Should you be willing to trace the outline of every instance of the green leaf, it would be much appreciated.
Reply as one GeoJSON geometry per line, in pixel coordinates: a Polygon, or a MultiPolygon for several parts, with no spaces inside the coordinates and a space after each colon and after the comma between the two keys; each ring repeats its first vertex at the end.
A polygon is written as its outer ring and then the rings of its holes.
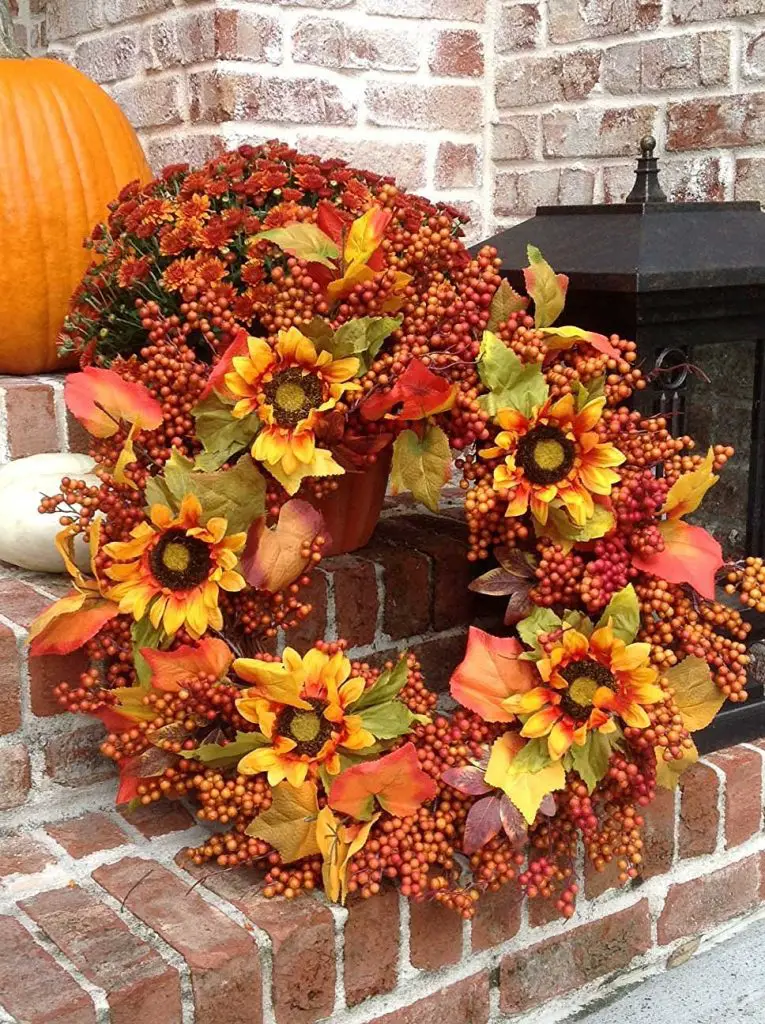
{"type": "Polygon", "coordinates": [[[563,275],[556,275],[552,268],[543,257],[539,249],[529,244],[527,251],[530,266],[524,270],[524,275],[527,291],[534,302],[534,315],[535,327],[540,328],[547,327],[553,324],[563,310],[568,279],[563,275]]]}
{"type": "Polygon", "coordinates": [[[546,537],[560,544],[566,552],[570,550],[574,543],[581,543],[602,537],[608,534],[615,527],[615,520],[612,512],[603,505],[595,505],[593,516],[581,527],[574,524],[565,510],[549,505],[548,510],[548,522],[543,526],[537,519],[533,518],[534,531],[538,537],[546,537]]]}
{"type": "Polygon", "coordinates": [[[611,754],[611,743],[607,735],[596,731],[588,733],[586,742],[582,747],[574,743],[570,749],[573,768],[579,775],[591,795],[597,784],[605,775],[607,771],[611,754]]]}
{"type": "Polygon", "coordinates": [[[594,628],[592,621],[583,612],[569,610],[564,613],[563,621],[588,638],[592,633],[594,628]]]}
{"type": "Polygon", "coordinates": [[[440,427],[429,425],[422,441],[413,430],[404,430],[394,442],[390,482],[393,495],[407,490],[433,512],[438,510],[441,488],[451,477],[451,455],[447,435],[440,427]]]}
{"type": "Polygon", "coordinates": [[[506,278],[502,280],[492,299],[489,309],[489,318],[486,329],[493,332],[502,324],[506,322],[513,313],[524,311],[529,301],[514,290],[506,278]]]}
{"type": "Polygon", "coordinates": [[[637,596],[632,584],[628,584],[625,588],[614,594],[604,610],[596,628],[605,627],[611,617],[614,635],[626,644],[632,644],[638,631],[640,623],[640,611],[637,596]]]}
{"type": "Polygon", "coordinates": [[[364,317],[348,321],[339,327],[335,333],[329,350],[335,359],[356,355],[360,360],[359,374],[366,372],[380,349],[385,339],[401,325],[402,317],[364,317]]]}
{"type": "Polygon", "coordinates": [[[334,337],[334,333],[328,322],[322,317],[315,316],[308,324],[299,324],[298,328],[303,335],[313,341],[318,351],[324,350],[332,351],[332,344],[334,337]]]}
{"type": "Polygon", "coordinates": [[[133,623],[131,627],[131,636],[133,647],[134,668],[140,685],[145,688],[149,689],[152,673],[150,667],[140,652],[140,648],[148,648],[161,649],[169,644],[169,639],[163,628],[156,629],[152,624],[147,614],[143,619],[133,623]]]}
{"type": "Polygon", "coordinates": [[[581,381],[573,382],[572,388],[575,399],[577,412],[581,411],[588,402],[604,396],[605,392],[605,377],[601,376],[590,382],[586,387],[581,381]]]}
{"type": "Polygon", "coordinates": [[[550,608],[536,607],[532,613],[517,624],[516,629],[521,639],[527,647],[531,647],[537,656],[536,661],[541,655],[541,649],[537,638],[539,634],[552,632],[561,628],[562,620],[550,608]]]}
{"type": "Polygon", "coordinates": [[[515,775],[525,773],[535,773],[542,770],[550,764],[552,759],[549,754],[547,738],[543,737],[529,740],[512,759],[508,770],[510,775],[515,775]]]}
{"type": "Polygon", "coordinates": [[[192,410],[196,426],[196,434],[206,450],[195,460],[195,466],[206,471],[215,471],[236,454],[249,447],[262,426],[260,418],[254,412],[241,419],[234,418],[232,414],[232,405],[223,400],[213,391],[192,410]]]}
{"type": "Polygon", "coordinates": [[[278,227],[258,233],[247,240],[250,244],[262,241],[271,241],[286,252],[308,262],[314,262],[335,270],[335,262],[339,257],[339,251],[333,240],[316,225],[311,223],[296,222],[285,227],[278,227]]]}
{"type": "Polygon", "coordinates": [[[237,732],[235,740],[225,745],[214,743],[206,743],[193,750],[181,752],[181,756],[201,762],[211,767],[221,768],[234,766],[248,753],[261,747],[268,746],[270,742],[265,736],[258,732],[245,733],[237,732]]]}
{"type": "Polygon", "coordinates": [[[174,451],[165,467],[165,485],[168,489],[172,500],[171,508],[178,509],[184,496],[192,493],[201,501],[203,522],[214,517],[225,517],[228,521],[228,533],[245,532],[254,520],[265,513],[265,480],[249,455],[242,457],[232,469],[214,472],[194,472],[195,463],[174,451]]]}
{"type": "Polygon", "coordinates": [[[415,717],[406,705],[399,701],[393,700],[380,704],[376,704],[360,712],[360,717],[364,728],[368,730],[376,737],[383,740],[396,738],[409,732],[415,717]]]}
{"type": "Polygon", "coordinates": [[[543,404],[548,396],[548,390],[540,363],[522,363],[516,354],[490,331],[485,331],[483,337],[477,364],[481,380],[490,390],[490,394],[481,396],[479,401],[483,409],[494,417],[501,409],[511,407],[526,416],[531,416],[534,408],[543,404]]]}
{"type": "Polygon", "coordinates": [[[163,504],[177,512],[179,503],[177,502],[164,476],[158,475],[148,478],[145,488],[145,495],[146,505],[149,509],[153,504],[163,504]]]}
{"type": "Polygon", "coordinates": [[[351,714],[356,714],[365,709],[394,699],[405,685],[408,677],[408,665],[405,656],[391,669],[383,671],[371,688],[366,689],[359,699],[350,706],[349,710],[351,714]]]}

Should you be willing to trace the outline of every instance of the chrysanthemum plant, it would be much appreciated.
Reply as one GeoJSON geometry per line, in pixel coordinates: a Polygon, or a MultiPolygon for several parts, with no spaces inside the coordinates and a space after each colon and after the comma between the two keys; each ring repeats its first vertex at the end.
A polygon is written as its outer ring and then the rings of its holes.
{"type": "Polygon", "coordinates": [[[66,381],[66,403],[92,436],[101,486],[69,480],[41,506],[62,515],[61,549],[74,589],[41,615],[29,631],[33,655],[87,650],[89,671],[56,689],[63,706],[101,718],[109,732],[101,750],[119,766],[118,804],[185,798],[212,828],[208,840],[189,854],[197,864],[261,865],[266,897],[322,886],[332,900],[373,895],[393,880],[412,899],[435,899],[469,917],[480,894],[518,878],[529,894],[552,896],[566,917],[574,912],[573,867],[579,836],[598,869],[614,858],[625,881],[639,872],[641,809],[698,757],[690,733],[708,724],[726,699],[744,699],[746,628],[737,612],[715,601],[715,576],[724,564],[719,545],[704,529],[686,523],[732,450],[693,455],[690,438],[671,438],[662,419],[647,419],[620,404],[643,384],[632,342],[559,325],[567,284],[532,247],[524,297],[498,278],[496,253],[487,247],[472,261],[455,238],[450,214],[398,192],[391,183],[273,146],[226,155],[199,172],[172,169],[146,190],[123,194],[97,244],[103,259],[84,282],[68,330],[85,347],[83,370],[66,381]],[[299,597],[328,540],[319,511],[295,492],[353,462],[350,453],[373,457],[395,436],[393,478],[435,507],[452,448],[461,449],[471,560],[497,559],[472,589],[510,598],[499,637],[471,628],[466,656],[452,677],[453,715],[440,716],[412,655],[376,669],[348,657],[345,640],[276,654],[275,636],[310,613],[299,597]]]}

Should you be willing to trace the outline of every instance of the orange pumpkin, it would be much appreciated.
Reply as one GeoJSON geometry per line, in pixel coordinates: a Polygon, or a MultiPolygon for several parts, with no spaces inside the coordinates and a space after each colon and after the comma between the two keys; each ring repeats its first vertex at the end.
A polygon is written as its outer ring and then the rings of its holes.
{"type": "Polygon", "coordinates": [[[136,134],[116,104],[101,88],[73,67],[51,59],[27,59],[13,42],[11,22],[6,0],[0,0],[0,373],[31,374],[59,369],[64,365],[56,356],[56,342],[72,295],[92,257],[82,243],[107,212],[107,205],[126,183],[139,178],[146,182],[152,177],[136,134]]]}

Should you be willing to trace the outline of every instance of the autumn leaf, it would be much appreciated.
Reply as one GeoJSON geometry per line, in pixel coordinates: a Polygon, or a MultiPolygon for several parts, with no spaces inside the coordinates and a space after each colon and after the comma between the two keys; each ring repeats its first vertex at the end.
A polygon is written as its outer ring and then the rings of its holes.
{"type": "Polygon", "coordinates": [[[528,298],[521,296],[510,284],[508,280],[503,278],[492,299],[489,309],[489,319],[486,326],[487,330],[493,332],[508,320],[513,313],[524,311],[528,305],[528,298]]]}
{"type": "Polygon", "coordinates": [[[404,817],[414,814],[423,802],[433,799],[437,793],[437,786],[434,780],[421,769],[416,749],[412,743],[408,743],[397,750],[378,759],[353,766],[338,776],[332,785],[329,796],[329,803],[336,810],[360,820],[368,820],[373,816],[375,799],[388,814],[404,817]]]}
{"type": "Polygon", "coordinates": [[[232,370],[234,358],[248,355],[248,347],[249,335],[245,329],[239,328],[234,333],[231,341],[222,353],[212,369],[205,386],[200,395],[200,401],[204,401],[213,391],[223,397],[228,397],[235,402],[235,396],[231,395],[225,386],[225,376],[232,370]]]}
{"type": "Polygon", "coordinates": [[[321,346],[332,353],[333,360],[355,355],[360,361],[359,376],[368,370],[386,338],[401,325],[402,317],[362,317],[347,321],[335,331],[329,343],[325,343],[321,346]]]}
{"type": "Polygon", "coordinates": [[[502,790],[520,812],[529,826],[533,823],[547,795],[566,786],[566,778],[564,767],[560,761],[551,761],[546,750],[546,744],[536,741],[524,742],[517,733],[509,732],[495,740],[485,777],[487,784],[502,790]]]}
{"type": "Polygon", "coordinates": [[[451,456],[448,437],[440,427],[429,426],[422,439],[412,430],[404,430],[394,441],[390,480],[391,493],[395,496],[403,491],[411,491],[413,497],[434,512],[438,510],[441,490],[451,477],[451,456]]]}
{"type": "Polygon", "coordinates": [[[444,412],[452,407],[457,393],[457,386],[444,377],[431,371],[420,359],[413,359],[390,391],[370,396],[359,406],[362,418],[374,422],[384,416],[408,421],[421,419],[444,412]]]}
{"type": "Polygon", "coordinates": [[[517,624],[517,631],[521,639],[526,646],[531,648],[535,655],[541,656],[541,651],[538,636],[551,633],[562,628],[563,622],[557,614],[548,608],[536,606],[530,615],[517,624]]]}
{"type": "Polygon", "coordinates": [[[484,775],[486,784],[491,788],[502,789],[511,764],[518,754],[529,745],[519,733],[514,731],[507,731],[495,740],[492,746],[484,775]]]}
{"type": "Polygon", "coordinates": [[[685,771],[699,760],[699,751],[693,743],[690,748],[683,748],[683,755],[681,759],[668,761],[664,759],[664,747],[655,747],[656,763],[656,783],[663,788],[673,791],[677,788],[681,776],[685,771]]]}
{"type": "Polygon", "coordinates": [[[232,404],[225,401],[215,392],[211,392],[194,407],[192,414],[195,420],[195,431],[204,448],[204,452],[195,459],[195,464],[207,472],[215,471],[235,455],[249,447],[262,426],[259,417],[253,413],[241,419],[235,419],[232,414],[232,404]]]}
{"type": "Polygon", "coordinates": [[[465,853],[469,855],[482,848],[502,830],[502,822],[500,810],[500,803],[501,799],[499,795],[491,795],[483,798],[472,804],[466,818],[462,847],[465,853]]]}
{"type": "Polygon", "coordinates": [[[442,780],[459,792],[465,795],[476,796],[481,796],[491,792],[492,787],[484,781],[485,770],[472,764],[468,764],[463,766],[450,768],[444,771],[441,776],[442,780]]]}
{"type": "Polygon", "coordinates": [[[368,839],[371,828],[379,817],[378,813],[368,822],[362,825],[358,824],[342,825],[335,816],[330,807],[326,806],[319,812],[316,829],[316,837],[323,859],[322,874],[325,893],[331,901],[345,903],[347,895],[347,878],[350,862],[353,856],[363,848],[368,839]]]}
{"type": "Polygon", "coordinates": [[[411,727],[415,720],[415,716],[403,702],[396,700],[392,700],[372,705],[359,713],[362,727],[379,739],[394,739],[411,731],[411,727]]]}
{"type": "Polygon", "coordinates": [[[334,270],[340,255],[337,245],[314,223],[296,222],[287,226],[275,228],[258,233],[248,240],[249,244],[265,241],[270,241],[289,254],[310,263],[318,263],[334,270]]]}
{"type": "Polygon", "coordinates": [[[531,415],[535,407],[541,406],[548,398],[548,388],[539,363],[523,363],[508,346],[489,330],[483,334],[477,365],[482,382],[489,390],[489,394],[480,396],[479,405],[493,417],[503,408],[513,408],[527,416],[531,415]]]}
{"type": "Polygon", "coordinates": [[[503,548],[504,556],[499,555],[499,547],[494,553],[500,562],[499,566],[486,572],[470,583],[468,587],[471,591],[490,596],[509,596],[509,600],[504,618],[504,625],[513,625],[530,613],[532,605],[529,596],[530,591],[536,582],[536,574],[533,566],[522,551],[503,548]]]}
{"type": "Polygon", "coordinates": [[[345,262],[350,265],[367,264],[382,242],[387,228],[393,216],[393,211],[375,205],[368,210],[360,217],[354,220],[349,229],[346,240],[343,254],[345,262]]]}
{"type": "Polygon", "coordinates": [[[134,442],[137,431],[137,427],[134,423],[130,428],[129,432],[120,452],[114,467],[113,472],[114,481],[119,484],[127,485],[133,489],[138,489],[137,484],[130,478],[126,474],[126,469],[128,465],[136,462],[137,458],[134,446],[134,442]]]}
{"type": "Polygon", "coordinates": [[[289,474],[284,472],[281,463],[268,465],[269,473],[274,476],[290,496],[295,495],[306,477],[322,477],[343,475],[345,471],[341,465],[335,461],[330,451],[320,448],[315,448],[313,459],[309,464],[299,463],[298,468],[289,474]]]}
{"type": "Polygon", "coordinates": [[[171,651],[160,651],[150,647],[141,649],[140,653],[148,664],[151,672],[150,681],[154,688],[163,692],[176,693],[192,679],[200,675],[212,676],[218,681],[225,676],[233,660],[233,655],[227,644],[221,639],[207,636],[202,639],[197,646],[183,645],[171,651]]]}
{"type": "Polygon", "coordinates": [[[261,839],[276,849],[285,864],[321,853],[317,837],[317,819],[319,813],[316,784],[307,780],[301,787],[294,787],[285,781],[272,790],[272,803],[269,809],[259,814],[245,831],[248,835],[261,839]]]}
{"type": "Polygon", "coordinates": [[[282,505],[276,525],[272,528],[266,528],[264,517],[257,520],[250,529],[242,559],[243,572],[249,585],[257,589],[275,593],[292,583],[304,570],[310,561],[304,554],[319,534],[326,534],[322,515],[307,502],[294,498],[282,505]]]}
{"type": "MultiPolygon", "coordinates": [[[[522,815],[504,792],[500,799],[500,817],[503,829],[508,839],[515,848],[522,849],[528,839],[528,831],[526,823],[522,815]]],[[[549,793],[540,804],[540,811],[545,814],[544,805],[545,801],[554,800],[549,793]]]]}
{"type": "Polygon", "coordinates": [[[348,711],[353,714],[357,714],[361,711],[374,706],[386,703],[397,697],[401,690],[406,684],[408,678],[409,668],[406,656],[403,656],[392,669],[387,669],[381,673],[371,687],[367,687],[359,698],[349,706],[348,711]]]}
{"type": "Polygon", "coordinates": [[[119,604],[96,596],[73,590],[44,610],[30,625],[27,641],[30,645],[30,653],[34,656],[55,654],[65,655],[81,648],[101,630],[103,626],[119,613],[119,604]]]}
{"type": "Polygon", "coordinates": [[[226,768],[236,766],[242,758],[253,750],[268,745],[270,741],[262,734],[258,732],[243,733],[237,732],[235,739],[225,744],[216,742],[204,742],[195,749],[191,750],[183,750],[180,755],[187,759],[199,761],[210,767],[217,768],[226,768]]]}
{"type": "Polygon", "coordinates": [[[597,731],[588,731],[586,742],[582,747],[574,743],[570,749],[573,769],[577,772],[591,795],[597,783],[604,777],[607,772],[612,749],[609,737],[597,731]]]}
{"type": "Polygon", "coordinates": [[[565,788],[566,782],[565,769],[560,761],[555,761],[535,773],[525,772],[515,773],[511,771],[505,783],[504,792],[521,813],[528,825],[532,825],[544,799],[551,792],[565,788]]]}
{"type": "Polygon", "coordinates": [[[672,519],[676,519],[693,512],[698,508],[706,492],[718,481],[719,477],[712,472],[714,461],[714,453],[711,446],[702,464],[694,471],[681,475],[675,482],[669,490],[662,511],[672,519]]]}
{"type": "Polygon", "coordinates": [[[64,386],[65,401],[69,410],[88,431],[92,435],[100,438],[111,437],[119,430],[122,423],[134,424],[139,430],[154,430],[163,423],[162,407],[143,384],[128,381],[112,370],[88,366],[81,372],[71,373],[67,376],[64,386]]]}
{"type": "Polygon", "coordinates": [[[614,635],[626,644],[631,644],[634,640],[640,625],[640,609],[636,593],[632,584],[628,585],[613,595],[603,612],[595,628],[600,628],[607,625],[610,621],[614,635]]]}
{"type": "Polygon", "coordinates": [[[610,508],[596,503],[592,516],[581,526],[575,525],[565,511],[552,505],[548,505],[548,522],[543,526],[534,517],[533,524],[537,537],[546,537],[554,542],[559,543],[565,552],[569,551],[575,543],[583,543],[603,537],[610,533],[616,525],[614,515],[610,508]]]}
{"type": "Polygon", "coordinates": [[[535,246],[529,244],[527,251],[530,266],[524,270],[524,278],[527,292],[534,302],[534,320],[536,328],[543,328],[552,325],[563,310],[568,282],[568,276],[561,274],[556,274],[535,246]]]}
{"type": "Polygon", "coordinates": [[[489,722],[512,722],[516,716],[503,708],[502,701],[513,694],[529,691],[537,682],[535,666],[518,659],[524,648],[516,638],[497,638],[471,625],[469,632],[465,657],[452,674],[450,682],[450,692],[454,699],[489,722]]]}
{"type": "Polygon", "coordinates": [[[153,778],[164,774],[166,770],[177,764],[179,754],[153,747],[138,755],[120,762],[120,777],[153,778]]]}
{"type": "Polygon", "coordinates": [[[715,600],[715,577],[723,562],[722,550],[718,542],[703,528],[690,525],[679,519],[668,519],[658,524],[659,531],[664,538],[665,549],[648,558],[632,553],[632,564],[638,569],[675,584],[688,583],[703,597],[709,600],[715,600]]]}
{"type": "Polygon", "coordinates": [[[704,659],[694,656],[688,656],[664,673],[674,692],[674,701],[682,715],[684,727],[693,732],[705,728],[713,721],[726,699],[712,677],[708,663],[704,659]]]}
{"type": "Polygon", "coordinates": [[[606,336],[593,332],[587,331],[574,326],[562,326],[558,327],[546,327],[538,328],[545,337],[547,350],[552,351],[566,350],[572,348],[577,341],[584,341],[601,353],[615,359],[619,358],[619,353],[606,336]]]}

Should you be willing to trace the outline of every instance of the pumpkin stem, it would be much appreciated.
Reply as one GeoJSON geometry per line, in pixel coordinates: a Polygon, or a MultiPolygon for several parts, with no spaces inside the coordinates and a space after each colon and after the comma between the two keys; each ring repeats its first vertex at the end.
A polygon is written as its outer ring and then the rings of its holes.
{"type": "Polygon", "coordinates": [[[28,56],[25,52],[19,45],[16,40],[8,0],[0,0],[0,59],[5,58],[22,58],[28,56]]]}

